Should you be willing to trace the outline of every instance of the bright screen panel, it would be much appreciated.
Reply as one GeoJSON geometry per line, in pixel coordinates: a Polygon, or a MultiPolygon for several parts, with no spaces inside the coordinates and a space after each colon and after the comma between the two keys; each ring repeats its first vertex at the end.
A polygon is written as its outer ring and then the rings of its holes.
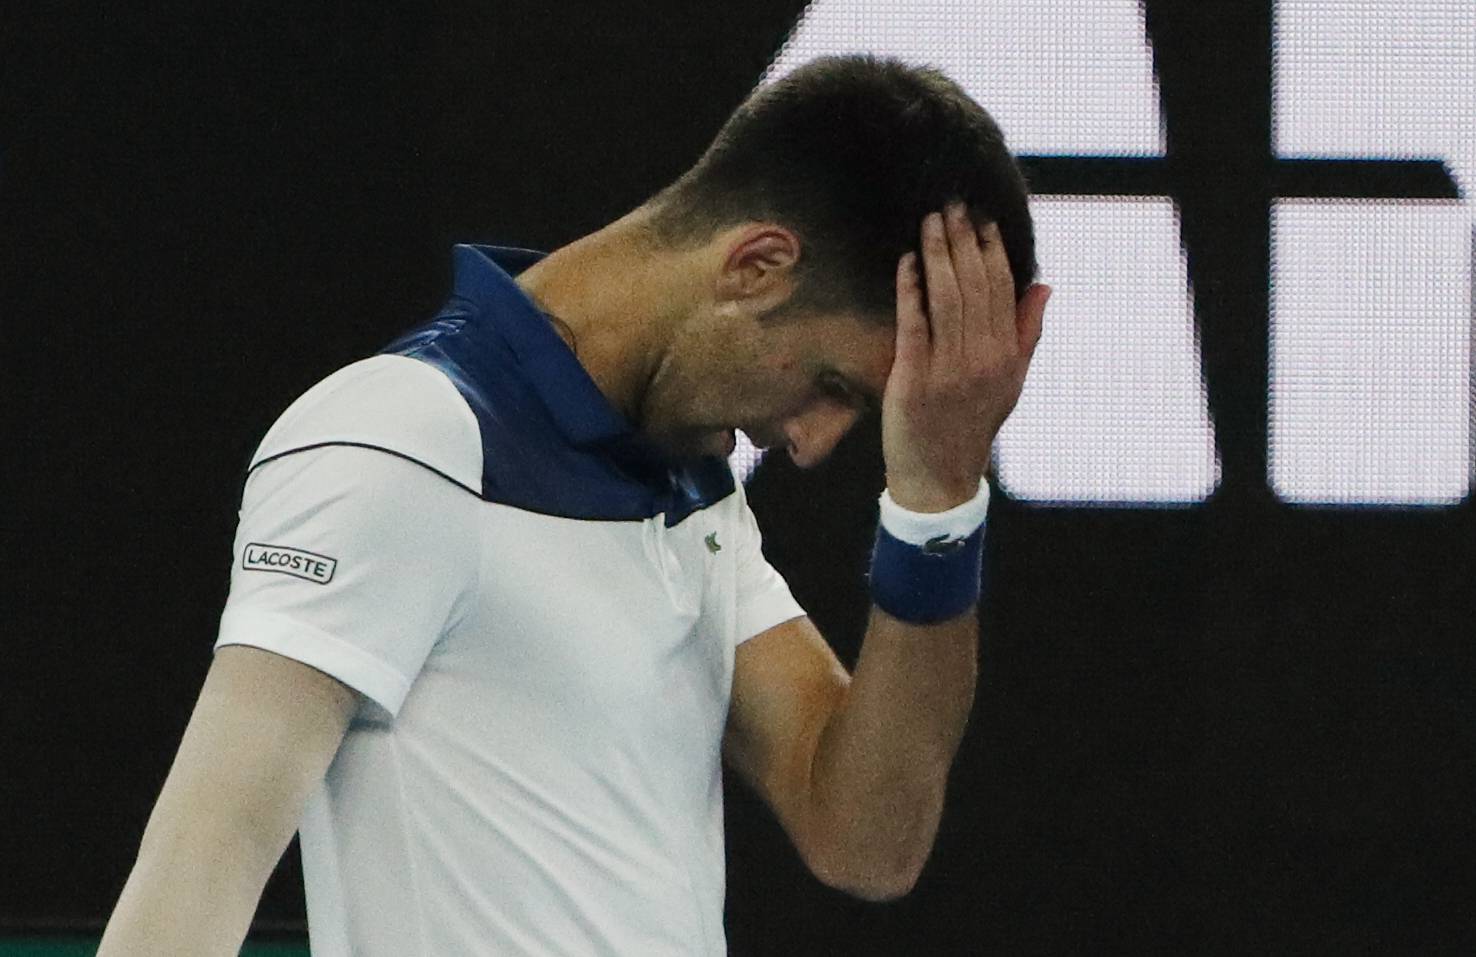
{"type": "Polygon", "coordinates": [[[1282,0],[1276,5],[1273,128],[1278,154],[1292,158],[1429,159],[1443,163],[1460,189],[1461,200],[1279,200],[1273,207],[1272,295],[1270,320],[1269,481],[1279,498],[1300,505],[1438,505],[1459,502],[1472,486],[1471,379],[1473,190],[1476,185],[1476,7],[1465,1],[1282,0]]]}

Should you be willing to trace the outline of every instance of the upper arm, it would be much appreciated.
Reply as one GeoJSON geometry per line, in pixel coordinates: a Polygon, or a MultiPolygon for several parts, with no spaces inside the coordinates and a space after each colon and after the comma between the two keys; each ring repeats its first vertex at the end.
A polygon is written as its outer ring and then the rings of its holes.
{"type": "Polygon", "coordinates": [[[811,869],[820,872],[820,838],[812,810],[810,790],[811,770],[819,740],[829,720],[845,697],[850,677],[809,618],[801,616],[772,627],[737,647],[730,713],[723,743],[726,762],[764,798],[811,869]]]}
{"type": "Polygon", "coordinates": [[[340,682],[299,662],[256,648],[231,646],[217,651],[147,830],[141,854],[168,849],[204,834],[246,856],[247,866],[269,873],[294,830],[307,797],[322,779],[360,702],[359,696],[340,682]]]}
{"type": "Polygon", "coordinates": [[[332,760],[360,699],[352,690],[303,664],[252,647],[227,647],[217,652],[163,789],[145,831],[138,858],[101,941],[99,955],[160,954],[224,955],[238,952],[265,883],[297,825],[303,805],[332,760]]]}

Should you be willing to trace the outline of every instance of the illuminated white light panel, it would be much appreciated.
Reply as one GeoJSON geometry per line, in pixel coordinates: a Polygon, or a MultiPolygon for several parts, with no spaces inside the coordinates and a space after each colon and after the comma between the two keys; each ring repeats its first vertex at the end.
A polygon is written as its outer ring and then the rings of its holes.
{"type": "Polygon", "coordinates": [[[1270,421],[1268,479],[1277,495],[1295,504],[1438,505],[1459,501],[1471,488],[1471,291],[1476,182],[1476,9],[1469,0],[1279,0],[1275,20],[1274,135],[1278,153],[1292,157],[1439,159],[1450,170],[1464,198],[1462,202],[1382,201],[1377,203],[1284,201],[1274,209],[1270,421]]]}
{"type": "Polygon", "coordinates": [[[747,436],[739,430],[736,434],[735,450],[729,458],[730,465],[741,480],[746,482],[752,475],[762,458],[763,451],[754,446],[747,436]]]}
{"type": "Polygon", "coordinates": [[[1002,127],[1013,151],[1042,154],[1161,155],[1164,148],[1156,85],[1141,3],[1136,0],[1013,0],[898,3],[894,0],[818,0],[807,7],[764,79],[774,79],[818,55],[872,52],[940,68],[990,111],[1002,127]]]}
{"type": "Polygon", "coordinates": [[[1447,504],[1459,501],[1469,489],[1471,453],[1470,219],[1458,201],[1365,201],[1287,200],[1273,207],[1272,305],[1269,425],[1270,479],[1273,490],[1285,501],[1302,504],[1447,504]]]}
{"type": "Polygon", "coordinates": [[[1274,110],[1273,119],[1275,150],[1284,156],[1440,158],[1447,162],[1467,200],[1476,194],[1476,2],[1464,0],[1280,0],[1275,4],[1274,110]]]}
{"type": "Polygon", "coordinates": [[[1154,197],[1048,197],[1033,199],[1040,261],[1051,264],[1047,280],[1054,288],[1044,329],[1020,403],[1002,431],[995,450],[1001,486],[1014,497],[1046,503],[1087,503],[1103,505],[1186,504],[1202,501],[1217,487],[1220,471],[1202,378],[1186,265],[1180,248],[1177,214],[1170,200],[1154,197]]]}

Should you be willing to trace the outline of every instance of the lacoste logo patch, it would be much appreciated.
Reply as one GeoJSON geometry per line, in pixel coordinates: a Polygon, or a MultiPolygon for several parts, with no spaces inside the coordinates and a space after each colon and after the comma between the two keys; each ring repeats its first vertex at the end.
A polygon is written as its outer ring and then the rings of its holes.
{"type": "Polygon", "coordinates": [[[712,532],[707,535],[704,540],[706,546],[710,553],[715,554],[719,552],[722,548],[717,539],[717,532],[712,532]]]}
{"type": "Polygon", "coordinates": [[[251,570],[283,573],[320,584],[328,584],[336,571],[337,559],[293,548],[251,542],[245,547],[242,557],[243,570],[251,570]]]}
{"type": "Polygon", "coordinates": [[[967,540],[963,538],[957,538],[944,534],[929,538],[920,548],[923,553],[929,555],[943,555],[950,554],[964,547],[967,540]]]}

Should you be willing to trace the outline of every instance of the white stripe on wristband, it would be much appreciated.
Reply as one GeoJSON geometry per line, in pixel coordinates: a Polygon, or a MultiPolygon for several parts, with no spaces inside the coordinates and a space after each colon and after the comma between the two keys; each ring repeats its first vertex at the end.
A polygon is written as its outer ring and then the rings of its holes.
{"type": "Polygon", "coordinates": [[[914,546],[921,546],[941,538],[945,540],[959,540],[967,538],[983,525],[987,515],[990,493],[987,480],[981,479],[978,492],[972,499],[943,512],[929,513],[911,511],[897,504],[886,490],[882,492],[879,503],[880,525],[893,537],[914,546]]]}

